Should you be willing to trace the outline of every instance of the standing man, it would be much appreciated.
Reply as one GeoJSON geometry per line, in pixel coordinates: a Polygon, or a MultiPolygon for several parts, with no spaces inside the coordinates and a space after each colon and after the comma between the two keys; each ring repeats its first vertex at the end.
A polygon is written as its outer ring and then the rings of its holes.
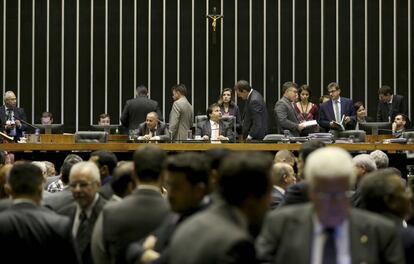
{"type": "Polygon", "coordinates": [[[13,199],[12,204],[9,208],[0,213],[0,247],[2,251],[1,258],[1,263],[46,263],[81,263],[75,247],[71,230],[69,218],[58,215],[51,211],[40,207],[44,179],[40,168],[32,164],[24,163],[15,164],[12,168],[7,179],[6,189],[13,199]]]}
{"type": "Polygon", "coordinates": [[[0,107],[0,118],[2,126],[2,130],[5,129],[6,133],[10,136],[15,137],[15,140],[19,140],[22,135],[25,130],[26,132],[27,126],[20,120],[27,121],[26,115],[23,108],[16,107],[16,96],[13,91],[7,91],[4,95],[3,100],[4,98],[4,105],[0,107]]]}
{"type": "Polygon", "coordinates": [[[193,123],[193,110],[192,106],[188,101],[186,97],[187,92],[186,88],[184,84],[178,84],[174,86],[173,85],[172,90],[173,95],[172,97],[174,101],[170,114],[169,121],[169,127],[171,135],[173,140],[187,140],[187,131],[192,129],[193,123]]]}
{"type": "Polygon", "coordinates": [[[377,121],[380,122],[390,122],[390,123],[394,121],[397,114],[403,114],[407,115],[407,107],[403,96],[397,94],[393,95],[393,92],[390,86],[385,85],[378,89],[379,99],[377,111],[377,121]]]}
{"type": "Polygon", "coordinates": [[[264,223],[263,228],[256,242],[256,246],[260,260],[267,263],[293,263],[297,264],[316,263],[404,263],[404,259],[401,242],[394,224],[389,220],[368,212],[352,208],[348,196],[350,188],[355,180],[355,171],[350,154],[341,148],[331,147],[316,150],[308,157],[305,168],[305,174],[309,182],[309,191],[310,203],[298,205],[292,205],[270,212],[264,223]]]}
{"type": "Polygon", "coordinates": [[[146,119],[146,115],[150,112],[157,112],[158,116],[162,118],[162,115],[157,102],[154,100],[148,98],[148,90],[145,86],[141,85],[136,88],[137,97],[133,99],[127,101],[122,113],[121,117],[121,121],[122,125],[129,130],[132,129],[137,129],[140,123],[144,122],[146,119]]]}
{"type": "Polygon", "coordinates": [[[276,102],[274,109],[276,120],[281,133],[284,130],[289,130],[290,134],[297,137],[300,136],[300,133],[305,127],[303,123],[299,123],[294,107],[294,104],[297,100],[298,95],[297,84],[293,82],[284,82],[282,89],[283,96],[280,100],[276,102]]]}
{"type": "Polygon", "coordinates": [[[348,98],[342,97],[340,96],[341,90],[337,83],[331,82],[327,87],[328,92],[331,98],[332,99],[320,105],[319,114],[319,125],[327,131],[332,130],[348,130],[353,129],[356,123],[356,115],[352,100],[348,98]]]}
{"type": "Polygon", "coordinates": [[[69,183],[75,202],[64,207],[57,211],[58,213],[70,217],[72,224],[72,234],[76,238],[83,264],[93,263],[91,251],[91,238],[94,225],[97,218],[107,201],[100,196],[98,192],[100,185],[100,177],[98,168],[94,163],[89,161],[90,162],[80,162],[74,165],[70,170],[69,183]]]}
{"type": "Polygon", "coordinates": [[[248,140],[262,140],[265,136],[267,134],[268,126],[267,122],[268,116],[266,105],[263,98],[261,94],[255,90],[253,90],[248,82],[244,80],[241,80],[236,83],[235,87],[238,97],[239,97],[246,101],[244,108],[242,120],[242,129],[244,137],[248,140]]]}

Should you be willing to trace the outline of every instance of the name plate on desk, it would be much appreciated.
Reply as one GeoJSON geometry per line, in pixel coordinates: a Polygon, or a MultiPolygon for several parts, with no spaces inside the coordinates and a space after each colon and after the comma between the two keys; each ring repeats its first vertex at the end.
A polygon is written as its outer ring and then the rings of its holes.
{"type": "Polygon", "coordinates": [[[74,135],[70,134],[69,135],[63,134],[40,134],[40,143],[58,143],[56,144],[65,143],[71,144],[75,143],[74,135]]]}

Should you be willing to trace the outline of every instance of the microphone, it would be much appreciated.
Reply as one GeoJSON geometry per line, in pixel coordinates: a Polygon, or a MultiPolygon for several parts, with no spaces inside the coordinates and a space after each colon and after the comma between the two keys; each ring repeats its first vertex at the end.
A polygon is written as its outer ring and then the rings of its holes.
{"type": "Polygon", "coordinates": [[[24,124],[25,124],[35,129],[35,130],[38,129],[40,130],[40,128],[31,124],[28,122],[22,119],[15,116],[13,117],[17,120],[18,120],[24,124]]]}

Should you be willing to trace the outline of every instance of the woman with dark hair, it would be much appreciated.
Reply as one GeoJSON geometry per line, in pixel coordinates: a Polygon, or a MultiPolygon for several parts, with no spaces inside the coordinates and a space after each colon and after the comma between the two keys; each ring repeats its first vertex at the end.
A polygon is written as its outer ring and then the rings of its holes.
{"type": "MultiPolygon", "coordinates": [[[[309,121],[312,120],[317,120],[318,118],[318,106],[310,101],[311,94],[311,90],[309,86],[307,85],[303,85],[299,88],[298,92],[299,96],[298,97],[299,101],[294,104],[294,108],[296,112],[299,122],[309,121]]],[[[305,136],[309,134],[309,133],[316,132],[317,128],[317,126],[313,126],[315,127],[309,127],[304,129],[301,133],[302,136],[305,136]]]]}
{"type": "Polygon", "coordinates": [[[218,102],[219,107],[220,105],[220,110],[222,114],[222,116],[235,116],[236,118],[236,124],[237,132],[240,133],[241,129],[241,117],[240,115],[238,106],[233,102],[232,97],[232,89],[230,88],[224,88],[220,96],[218,102]]]}
{"type": "Polygon", "coordinates": [[[359,130],[359,125],[360,123],[371,122],[372,120],[372,118],[368,117],[364,106],[362,101],[358,101],[354,103],[354,107],[356,114],[357,118],[356,123],[355,130],[359,130]]]}

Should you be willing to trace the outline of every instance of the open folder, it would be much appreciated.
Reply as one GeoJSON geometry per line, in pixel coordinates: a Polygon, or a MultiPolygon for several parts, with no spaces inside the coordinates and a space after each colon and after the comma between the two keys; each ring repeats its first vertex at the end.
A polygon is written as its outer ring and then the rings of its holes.
{"type": "Polygon", "coordinates": [[[332,122],[340,127],[339,131],[340,130],[345,130],[344,125],[343,127],[344,118],[345,120],[345,115],[343,115],[341,119],[340,123],[339,123],[335,121],[332,122]]]}

